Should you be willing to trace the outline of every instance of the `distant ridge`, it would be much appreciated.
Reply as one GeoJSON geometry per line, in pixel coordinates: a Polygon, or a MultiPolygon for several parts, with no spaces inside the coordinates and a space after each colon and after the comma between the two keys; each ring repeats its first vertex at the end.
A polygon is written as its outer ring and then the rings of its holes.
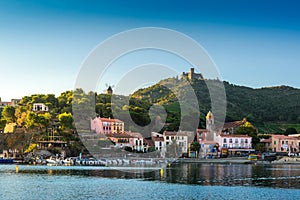
{"type": "MultiPolygon", "coordinates": [[[[227,101],[227,110],[226,121],[232,121],[247,118],[248,120],[257,124],[274,123],[300,123],[300,89],[284,85],[280,86],[264,87],[256,89],[250,87],[235,85],[228,82],[224,81],[227,101]]],[[[153,86],[139,90],[132,95],[132,97],[148,100],[152,102],[164,105],[168,105],[177,100],[173,93],[161,84],[174,85],[174,90],[183,92],[182,89],[185,81],[181,78],[169,78],[161,81],[153,86]]],[[[216,80],[212,80],[194,79],[190,82],[194,90],[201,105],[199,105],[202,116],[204,116],[210,109],[210,99],[208,90],[205,81],[218,81],[216,80]]]]}

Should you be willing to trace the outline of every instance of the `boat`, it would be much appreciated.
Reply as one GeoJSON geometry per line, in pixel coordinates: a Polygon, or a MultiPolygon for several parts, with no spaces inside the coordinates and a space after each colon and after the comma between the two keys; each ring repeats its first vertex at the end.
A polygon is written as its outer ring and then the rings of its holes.
{"type": "Polygon", "coordinates": [[[250,154],[248,157],[248,160],[252,161],[256,161],[258,159],[258,155],[254,154],[250,154]]]}
{"type": "Polygon", "coordinates": [[[51,157],[48,159],[46,159],[47,164],[53,165],[57,165],[59,163],[51,157]]]}
{"type": "Polygon", "coordinates": [[[14,162],[15,161],[11,158],[0,158],[0,164],[13,164],[14,162]]]}

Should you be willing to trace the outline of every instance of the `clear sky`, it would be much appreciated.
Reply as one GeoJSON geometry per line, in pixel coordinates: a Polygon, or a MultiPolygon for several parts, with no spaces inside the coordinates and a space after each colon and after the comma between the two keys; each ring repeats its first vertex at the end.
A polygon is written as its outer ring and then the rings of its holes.
{"type": "MultiPolygon", "coordinates": [[[[287,85],[300,88],[300,3],[296,0],[285,1],[253,0],[245,1],[235,0],[220,1],[212,0],[207,1],[195,0],[180,1],[172,0],[168,1],[154,0],[145,1],[135,0],[121,1],[111,0],[107,1],[77,0],[25,0],[0,0],[0,67],[1,71],[0,86],[0,96],[4,101],[37,93],[53,93],[57,95],[64,91],[73,89],[78,74],[83,61],[96,46],[110,36],[129,29],[143,27],[162,27],[176,30],[185,34],[194,39],[206,49],[216,64],[222,78],[230,83],[258,88],[279,85],[287,85]]],[[[111,70],[113,74],[127,70],[126,66],[140,64],[144,62],[161,62],[168,65],[177,66],[178,71],[187,71],[189,67],[181,60],[173,59],[168,55],[162,55],[155,52],[147,52],[121,59],[111,70]]],[[[105,89],[105,83],[114,84],[118,81],[118,76],[109,76],[99,84],[99,93],[105,89]]]]}

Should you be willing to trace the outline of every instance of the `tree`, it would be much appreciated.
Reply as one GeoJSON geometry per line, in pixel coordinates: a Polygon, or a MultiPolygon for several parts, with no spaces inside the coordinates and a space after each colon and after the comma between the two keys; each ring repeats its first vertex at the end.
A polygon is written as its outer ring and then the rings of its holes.
{"type": "Polygon", "coordinates": [[[248,135],[248,136],[252,137],[252,143],[254,147],[258,142],[259,144],[260,140],[258,136],[257,135],[257,130],[250,122],[246,122],[238,128],[235,133],[236,134],[248,135]]]}
{"type": "Polygon", "coordinates": [[[40,127],[42,130],[42,128],[46,128],[46,129],[48,128],[50,124],[51,114],[47,112],[47,113],[38,114],[37,117],[37,123],[40,127]]]}
{"type": "Polygon", "coordinates": [[[29,112],[26,117],[25,122],[27,128],[39,127],[42,131],[43,128],[48,128],[50,124],[51,115],[52,114],[48,113],[37,114],[33,112],[29,112]]]}
{"type": "Polygon", "coordinates": [[[190,146],[190,150],[199,152],[200,148],[200,146],[199,142],[195,141],[193,142],[192,142],[190,146]]]}
{"type": "Polygon", "coordinates": [[[7,123],[11,123],[16,121],[15,112],[15,107],[11,106],[5,106],[2,112],[2,117],[5,121],[6,120],[7,123]]]}
{"type": "Polygon", "coordinates": [[[291,128],[287,128],[284,134],[284,135],[288,136],[287,135],[297,134],[298,133],[296,129],[294,128],[289,127],[291,128]]]}
{"type": "Polygon", "coordinates": [[[60,126],[61,129],[63,130],[68,129],[72,129],[73,127],[73,120],[74,122],[73,115],[71,113],[67,113],[65,112],[61,114],[60,114],[57,116],[58,122],[60,126]]]}

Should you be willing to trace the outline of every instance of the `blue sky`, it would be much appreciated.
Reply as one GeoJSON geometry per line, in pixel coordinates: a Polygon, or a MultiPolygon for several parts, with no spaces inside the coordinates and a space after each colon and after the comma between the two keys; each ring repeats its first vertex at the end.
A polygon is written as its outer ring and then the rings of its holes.
{"type": "MultiPolygon", "coordinates": [[[[0,96],[4,101],[37,93],[53,93],[57,95],[64,91],[73,89],[78,74],[83,61],[97,45],[112,35],[130,29],[142,27],[162,27],[172,29],[183,33],[194,39],[205,48],[216,64],[222,78],[230,83],[258,88],[279,85],[287,85],[300,88],[300,11],[300,4],[296,1],[276,1],[261,0],[244,1],[232,0],[224,1],[220,0],[200,1],[137,1],[101,1],[51,0],[27,1],[1,0],[0,5],[0,67],[1,71],[0,86],[0,96]]],[[[178,72],[187,71],[190,66],[182,60],[156,52],[140,52],[135,55],[119,60],[99,84],[97,90],[101,93],[105,88],[105,83],[117,84],[118,80],[131,66],[151,62],[161,63],[175,67],[178,72]]]]}

